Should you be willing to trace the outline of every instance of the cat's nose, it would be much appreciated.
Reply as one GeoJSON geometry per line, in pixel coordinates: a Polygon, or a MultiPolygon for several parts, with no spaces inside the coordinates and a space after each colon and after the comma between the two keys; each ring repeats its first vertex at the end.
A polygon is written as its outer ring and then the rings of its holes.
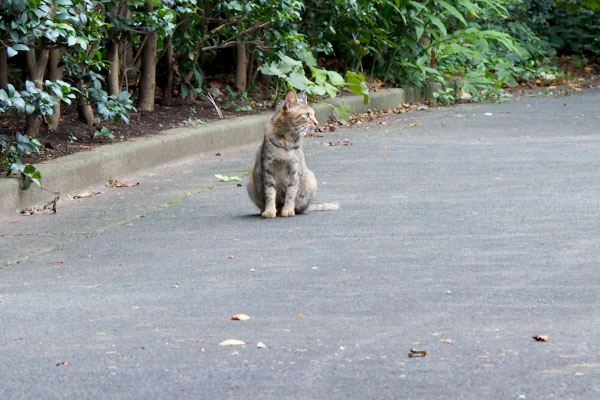
{"type": "Polygon", "coordinates": [[[316,127],[318,124],[318,122],[316,118],[315,117],[311,117],[311,120],[314,124],[316,127]]]}

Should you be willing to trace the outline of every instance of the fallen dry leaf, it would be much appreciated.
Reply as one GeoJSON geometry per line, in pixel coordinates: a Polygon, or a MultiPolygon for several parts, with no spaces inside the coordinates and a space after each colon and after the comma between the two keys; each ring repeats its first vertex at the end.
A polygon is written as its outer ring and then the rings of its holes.
{"type": "Polygon", "coordinates": [[[331,146],[345,146],[352,145],[352,141],[351,143],[348,139],[344,139],[343,141],[332,142],[328,142],[328,145],[331,146]]]}
{"type": "Polygon", "coordinates": [[[426,357],[427,353],[426,351],[422,350],[418,350],[410,349],[408,356],[409,358],[416,357],[426,357]]]}
{"type": "Polygon", "coordinates": [[[233,320],[244,321],[252,319],[246,314],[236,314],[229,319],[233,320]]]}
{"type": "Polygon", "coordinates": [[[64,263],[64,261],[58,260],[56,261],[55,261],[51,264],[55,265],[59,265],[64,263]]]}
{"type": "Polygon", "coordinates": [[[226,258],[230,259],[234,259],[236,258],[232,255],[230,255],[226,258]]]}
{"type": "Polygon", "coordinates": [[[131,187],[138,186],[139,184],[139,182],[133,183],[124,183],[117,180],[111,180],[113,179],[106,181],[106,186],[111,187],[121,188],[122,187],[131,187]]]}
{"type": "Polygon", "coordinates": [[[72,195],[68,195],[66,196],[70,199],[76,200],[74,199],[80,199],[89,198],[95,195],[103,194],[105,192],[88,191],[87,192],[79,193],[81,194],[70,196],[72,195]]]}
{"type": "Polygon", "coordinates": [[[452,340],[450,339],[440,339],[440,342],[448,344],[452,344],[452,340]]]}
{"type": "Polygon", "coordinates": [[[243,341],[235,339],[229,339],[219,343],[219,346],[237,346],[244,345],[247,343],[243,341]]]}
{"type": "Polygon", "coordinates": [[[547,335],[537,335],[532,337],[533,339],[539,342],[547,342],[549,338],[547,335]]]}
{"type": "Polygon", "coordinates": [[[20,214],[24,216],[30,216],[36,214],[48,213],[52,213],[56,214],[57,204],[58,199],[59,201],[60,193],[58,192],[53,192],[55,198],[43,206],[40,207],[36,206],[30,206],[25,209],[20,211],[20,214]]]}

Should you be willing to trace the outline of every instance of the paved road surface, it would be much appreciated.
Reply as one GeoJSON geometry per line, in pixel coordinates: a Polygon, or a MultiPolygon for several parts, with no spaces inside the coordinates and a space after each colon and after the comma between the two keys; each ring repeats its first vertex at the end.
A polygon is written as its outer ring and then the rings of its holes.
{"type": "Polygon", "coordinates": [[[600,93],[588,92],[572,97],[521,98],[504,104],[470,105],[399,115],[306,141],[307,162],[320,181],[319,201],[339,201],[340,210],[263,221],[241,186],[215,182],[214,174],[247,176],[255,148],[229,151],[150,171],[132,179],[141,183],[132,189],[90,188],[106,192],[89,199],[61,203],[58,214],[5,219],[0,226],[0,399],[587,399],[600,398],[600,93]],[[247,341],[244,347],[218,346],[226,338],[247,341]],[[407,357],[410,349],[427,350],[427,357],[407,357]],[[250,321],[230,321],[231,314],[250,314],[250,321]],[[352,146],[325,146],[348,138],[352,146]],[[533,335],[548,335],[548,342],[535,342],[533,335]]]}

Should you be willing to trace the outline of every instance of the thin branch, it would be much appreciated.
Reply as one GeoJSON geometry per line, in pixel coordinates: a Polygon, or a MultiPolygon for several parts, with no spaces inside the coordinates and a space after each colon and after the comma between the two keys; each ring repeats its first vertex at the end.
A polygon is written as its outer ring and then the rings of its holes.
{"type": "Polygon", "coordinates": [[[217,112],[217,113],[221,119],[225,118],[222,112],[218,106],[210,93],[208,91],[207,96],[207,97],[210,102],[214,107],[217,112]]]}
{"type": "Polygon", "coordinates": [[[259,40],[254,40],[256,41],[244,41],[240,42],[236,41],[232,41],[226,42],[220,45],[208,46],[201,48],[202,51],[208,51],[221,49],[233,47],[240,43],[247,44],[255,44],[257,45],[263,43],[263,42],[259,40]]]}

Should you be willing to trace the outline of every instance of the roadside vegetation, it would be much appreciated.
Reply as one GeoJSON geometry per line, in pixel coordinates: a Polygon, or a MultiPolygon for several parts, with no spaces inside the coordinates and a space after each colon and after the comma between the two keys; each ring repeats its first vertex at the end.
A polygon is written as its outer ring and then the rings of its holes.
{"type": "MultiPolygon", "coordinates": [[[[164,107],[227,95],[236,111],[252,111],[252,107],[243,102],[253,90],[268,93],[273,103],[290,87],[307,92],[314,98],[336,97],[342,90],[363,95],[367,102],[369,86],[416,86],[439,82],[444,88],[434,95],[439,103],[501,99],[508,89],[535,80],[553,81],[570,72],[559,69],[559,60],[566,58],[581,69],[596,64],[600,51],[600,2],[596,0],[282,0],[232,0],[222,1],[172,0],[4,0],[0,6],[0,115],[18,123],[0,126],[0,172],[20,174],[24,188],[40,183],[41,173],[21,159],[26,154],[45,150],[37,135],[43,123],[52,133],[61,127],[61,107],[76,107],[80,120],[88,126],[91,137],[114,137],[103,121],[129,122],[131,112],[152,112],[158,102],[164,107]],[[446,85],[450,81],[461,82],[456,89],[446,85]]],[[[337,112],[342,119],[346,110],[342,107],[337,112]]]]}

